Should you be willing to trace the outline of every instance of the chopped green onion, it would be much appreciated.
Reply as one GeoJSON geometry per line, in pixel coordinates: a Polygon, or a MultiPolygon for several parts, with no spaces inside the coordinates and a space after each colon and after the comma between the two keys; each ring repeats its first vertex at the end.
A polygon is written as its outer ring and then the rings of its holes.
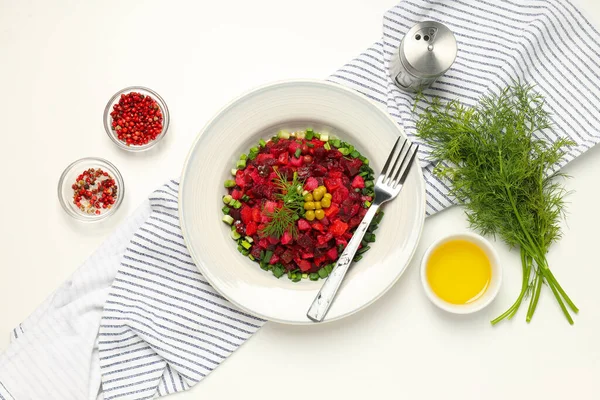
{"type": "Polygon", "coordinates": [[[310,280],[311,280],[315,281],[319,279],[319,277],[318,273],[311,273],[309,276],[310,280]]]}
{"type": "Polygon", "coordinates": [[[362,248],[358,250],[356,254],[361,255],[370,249],[370,246],[366,246],[362,247],[362,248]]]}
{"type": "Polygon", "coordinates": [[[324,142],[328,142],[329,139],[329,135],[327,134],[321,134],[319,138],[320,140],[324,142]]]}
{"type": "Polygon", "coordinates": [[[296,132],[296,137],[299,139],[304,139],[305,137],[305,132],[299,131],[300,132],[296,132]]]}
{"type": "Polygon", "coordinates": [[[366,234],[365,232],[364,238],[367,242],[371,243],[376,241],[376,235],[372,233],[367,232],[366,234]]]}
{"type": "Polygon", "coordinates": [[[331,148],[329,142],[325,142],[324,147],[326,150],[331,150],[331,148]]]}
{"type": "Polygon", "coordinates": [[[248,158],[249,160],[253,160],[257,158],[258,153],[252,152],[250,154],[249,152],[248,158]]]}
{"type": "Polygon", "coordinates": [[[302,279],[307,279],[308,278],[308,274],[306,273],[302,273],[302,279]]]}
{"type": "Polygon", "coordinates": [[[364,204],[365,208],[369,208],[371,206],[371,202],[369,201],[365,201],[364,204]]]}
{"type": "Polygon", "coordinates": [[[290,133],[284,130],[280,130],[277,135],[278,138],[283,139],[289,139],[290,137],[290,133]]]}
{"type": "Polygon", "coordinates": [[[383,211],[379,211],[375,216],[374,218],[374,222],[379,225],[384,215],[384,213],[383,211]]]}
{"type": "Polygon", "coordinates": [[[224,183],[225,188],[231,188],[236,186],[236,185],[235,181],[231,180],[226,180],[224,183]]]}
{"type": "Polygon", "coordinates": [[[297,148],[294,155],[295,155],[296,158],[299,158],[301,154],[301,148],[297,148]]]}
{"type": "Polygon", "coordinates": [[[319,277],[324,278],[326,278],[329,274],[326,269],[326,267],[322,267],[322,268],[318,270],[318,273],[319,277]]]}
{"type": "Polygon", "coordinates": [[[361,244],[364,248],[364,246],[368,246],[369,242],[367,240],[363,239],[361,242],[361,244]]]}
{"type": "Polygon", "coordinates": [[[254,255],[253,257],[251,253],[250,255],[247,256],[251,259],[250,260],[254,261],[255,260],[254,255]]]}
{"type": "Polygon", "coordinates": [[[314,148],[314,144],[312,143],[306,143],[306,145],[310,148],[314,148]]]}
{"type": "Polygon", "coordinates": [[[222,219],[222,221],[228,224],[228,225],[232,225],[234,221],[234,219],[229,215],[224,215],[222,219]]]}
{"type": "Polygon", "coordinates": [[[269,250],[267,251],[266,251],[265,255],[263,259],[263,261],[268,264],[273,254],[273,252],[269,250]]]}
{"type": "Polygon", "coordinates": [[[292,282],[298,282],[302,279],[300,274],[297,274],[294,278],[293,276],[292,282]]]}
{"type": "Polygon", "coordinates": [[[266,145],[266,144],[265,140],[261,139],[260,138],[259,143],[260,147],[265,147],[266,145]]]}
{"type": "Polygon", "coordinates": [[[285,273],[284,268],[283,268],[279,265],[278,265],[273,268],[273,275],[278,278],[279,278],[285,273]]]}
{"type": "Polygon", "coordinates": [[[222,209],[223,214],[227,214],[225,215],[229,214],[230,208],[228,206],[224,206],[222,209]]]}
{"type": "Polygon", "coordinates": [[[248,195],[243,195],[241,199],[242,201],[246,202],[251,199],[250,198],[248,195]]]}
{"type": "Polygon", "coordinates": [[[369,175],[368,171],[364,171],[360,173],[359,172],[359,176],[363,177],[363,178],[369,175]]]}
{"type": "Polygon", "coordinates": [[[369,161],[366,157],[363,161],[364,165],[369,165],[369,161]]]}
{"type": "Polygon", "coordinates": [[[239,169],[244,169],[246,166],[246,161],[245,159],[241,159],[237,161],[236,166],[239,169]]]}
{"type": "Polygon", "coordinates": [[[265,270],[265,271],[269,269],[269,265],[263,261],[262,260],[259,264],[261,268],[261,269],[265,270]]]}
{"type": "Polygon", "coordinates": [[[254,241],[252,237],[248,236],[245,236],[245,240],[250,243],[254,243],[252,242],[254,241]]]}
{"type": "Polygon", "coordinates": [[[252,245],[248,242],[246,240],[242,240],[241,243],[242,247],[244,247],[246,249],[250,249],[252,245]]]}
{"type": "Polygon", "coordinates": [[[246,249],[244,249],[241,251],[242,255],[246,256],[250,254],[250,251],[246,249]]]}
{"type": "Polygon", "coordinates": [[[317,132],[315,132],[314,135],[315,138],[319,139],[321,138],[321,134],[317,132]]]}
{"type": "Polygon", "coordinates": [[[336,139],[332,141],[333,146],[337,148],[340,148],[341,146],[341,141],[338,139],[336,139]]]}
{"type": "Polygon", "coordinates": [[[222,201],[223,199],[223,203],[227,205],[228,204],[231,202],[232,198],[232,196],[228,194],[228,195],[223,196],[222,201]]]}
{"type": "Polygon", "coordinates": [[[251,148],[250,149],[250,153],[257,153],[259,152],[259,148],[257,147],[253,147],[251,148]]]}
{"type": "Polygon", "coordinates": [[[309,191],[305,190],[302,192],[302,196],[306,196],[304,195],[311,193],[309,191]]]}
{"type": "Polygon", "coordinates": [[[236,176],[237,172],[237,169],[233,168],[235,169],[231,169],[231,174],[234,176],[236,176]]]}
{"type": "Polygon", "coordinates": [[[236,231],[238,230],[233,230],[232,229],[231,234],[232,239],[236,240],[240,239],[241,235],[236,231]]]}
{"type": "Polygon", "coordinates": [[[372,233],[378,228],[378,224],[374,223],[376,222],[374,220],[368,228],[367,231],[371,233],[372,233]]]}
{"type": "Polygon", "coordinates": [[[229,204],[235,208],[235,209],[239,209],[242,205],[240,201],[238,200],[233,200],[235,201],[229,204]]]}
{"type": "Polygon", "coordinates": [[[342,155],[347,156],[350,152],[348,148],[342,147],[343,148],[339,148],[338,150],[342,155]]]}
{"type": "Polygon", "coordinates": [[[242,154],[241,154],[239,159],[241,160],[245,160],[247,159],[247,155],[244,153],[242,154]]]}
{"type": "Polygon", "coordinates": [[[356,158],[358,158],[360,155],[361,154],[357,151],[355,150],[350,153],[351,157],[356,158]]]}
{"type": "Polygon", "coordinates": [[[355,262],[356,262],[360,261],[363,257],[362,255],[356,255],[353,260],[355,262]]]}
{"type": "Polygon", "coordinates": [[[361,192],[361,189],[359,188],[355,188],[355,192],[357,193],[361,192]]]}
{"type": "Polygon", "coordinates": [[[305,139],[308,140],[312,140],[314,136],[314,131],[313,133],[312,129],[307,129],[305,135],[305,139]]]}
{"type": "Polygon", "coordinates": [[[271,141],[275,144],[277,144],[279,142],[279,138],[277,136],[273,136],[275,137],[272,137],[271,141]]]}
{"type": "Polygon", "coordinates": [[[328,275],[331,273],[335,265],[336,264],[329,264],[325,266],[326,271],[328,275]]]}
{"type": "Polygon", "coordinates": [[[349,151],[349,153],[351,153],[355,150],[354,146],[350,145],[347,146],[347,147],[349,151]]]}

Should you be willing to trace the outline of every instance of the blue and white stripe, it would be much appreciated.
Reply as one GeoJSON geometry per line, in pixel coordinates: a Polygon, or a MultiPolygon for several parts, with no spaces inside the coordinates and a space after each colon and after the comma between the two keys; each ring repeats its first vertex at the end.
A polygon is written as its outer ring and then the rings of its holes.
{"type": "MultiPolygon", "coordinates": [[[[12,345],[0,357],[0,400],[19,400],[31,398],[89,399],[150,399],[186,390],[198,383],[263,325],[265,321],[243,313],[213,290],[193,264],[183,240],[177,213],[178,181],[171,181],[151,194],[147,202],[60,288],[21,325],[12,331],[12,345]]],[[[460,48],[454,66],[425,93],[447,100],[458,98],[470,106],[485,92],[497,92],[515,79],[537,84],[537,88],[547,99],[548,110],[553,114],[554,130],[541,133],[550,142],[560,136],[570,137],[576,142],[565,163],[580,155],[600,140],[600,35],[570,2],[562,0],[404,0],[384,15],[383,38],[331,76],[329,80],[354,88],[385,108],[416,142],[413,110],[413,96],[397,89],[388,73],[388,64],[405,32],[418,21],[432,20],[444,23],[455,33],[460,48]]],[[[422,146],[420,155],[426,182],[427,213],[431,215],[453,204],[446,184],[435,177],[426,146],[422,146]]]]}

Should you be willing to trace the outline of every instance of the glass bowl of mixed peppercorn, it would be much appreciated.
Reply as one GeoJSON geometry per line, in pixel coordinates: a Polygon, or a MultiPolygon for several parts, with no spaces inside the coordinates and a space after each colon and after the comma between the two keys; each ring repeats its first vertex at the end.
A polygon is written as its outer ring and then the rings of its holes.
{"type": "Polygon", "coordinates": [[[148,150],[164,138],[168,130],[170,117],[167,105],[160,95],[152,90],[144,87],[135,86],[123,89],[113,95],[105,107],[103,119],[106,132],[110,139],[119,147],[125,150],[135,152],[148,150]]]}
{"type": "Polygon", "coordinates": [[[80,221],[89,222],[99,221],[115,213],[121,204],[124,196],[124,183],[121,174],[113,164],[104,159],[91,157],[78,160],[69,165],[61,175],[58,186],[58,195],[60,204],[67,214],[80,221]]]}

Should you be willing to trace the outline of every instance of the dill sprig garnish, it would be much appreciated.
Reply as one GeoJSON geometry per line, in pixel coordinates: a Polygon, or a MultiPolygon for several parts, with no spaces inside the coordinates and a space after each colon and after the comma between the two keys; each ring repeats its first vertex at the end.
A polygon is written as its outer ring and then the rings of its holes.
{"type": "Polygon", "coordinates": [[[550,270],[546,256],[550,245],[561,237],[560,219],[563,215],[565,189],[555,178],[565,176],[557,171],[557,165],[574,143],[561,137],[553,143],[535,137],[535,133],[552,128],[549,117],[544,108],[544,97],[533,91],[531,86],[517,82],[498,94],[483,97],[475,107],[466,107],[456,101],[443,104],[437,99],[427,102],[425,111],[420,114],[416,125],[419,137],[432,149],[432,159],[438,162],[434,173],[450,183],[451,193],[465,209],[471,227],[486,235],[499,236],[511,247],[520,247],[522,268],[522,289],[517,299],[507,311],[492,321],[492,324],[514,316],[524,298],[530,296],[526,322],[530,321],[535,311],[544,282],[550,288],[569,323],[574,323],[566,306],[577,314],[577,308],[559,284],[550,270]]]}
{"type": "Polygon", "coordinates": [[[297,237],[298,233],[298,229],[296,225],[298,218],[297,214],[292,210],[284,206],[277,208],[271,213],[266,213],[270,220],[261,231],[264,236],[272,236],[280,239],[286,231],[290,233],[293,238],[297,237]]]}
{"type": "Polygon", "coordinates": [[[275,167],[276,178],[274,184],[278,191],[275,196],[282,201],[283,205],[275,210],[271,213],[266,213],[270,220],[261,231],[263,235],[279,238],[287,231],[295,238],[298,234],[296,223],[304,211],[303,184],[295,171],[292,177],[292,181],[288,181],[287,175],[281,173],[275,167]]]}
{"type": "Polygon", "coordinates": [[[279,192],[276,197],[283,201],[284,206],[298,214],[302,214],[304,210],[304,199],[302,194],[303,190],[303,184],[298,177],[297,171],[293,173],[292,180],[288,181],[287,175],[281,173],[275,168],[275,172],[277,176],[274,183],[279,192]]]}

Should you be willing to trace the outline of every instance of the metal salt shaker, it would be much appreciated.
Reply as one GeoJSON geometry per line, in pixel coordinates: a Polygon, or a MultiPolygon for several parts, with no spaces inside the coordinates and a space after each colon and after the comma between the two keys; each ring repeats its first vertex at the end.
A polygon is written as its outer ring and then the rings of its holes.
{"type": "Polygon", "coordinates": [[[445,73],[452,66],[457,54],[457,44],[453,33],[443,24],[432,21],[425,21],[416,24],[406,34],[402,40],[397,53],[392,58],[390,66],[391,77],[399,88],[406,91],[416,92],[430,86],[437,78],[445,73]]]}

